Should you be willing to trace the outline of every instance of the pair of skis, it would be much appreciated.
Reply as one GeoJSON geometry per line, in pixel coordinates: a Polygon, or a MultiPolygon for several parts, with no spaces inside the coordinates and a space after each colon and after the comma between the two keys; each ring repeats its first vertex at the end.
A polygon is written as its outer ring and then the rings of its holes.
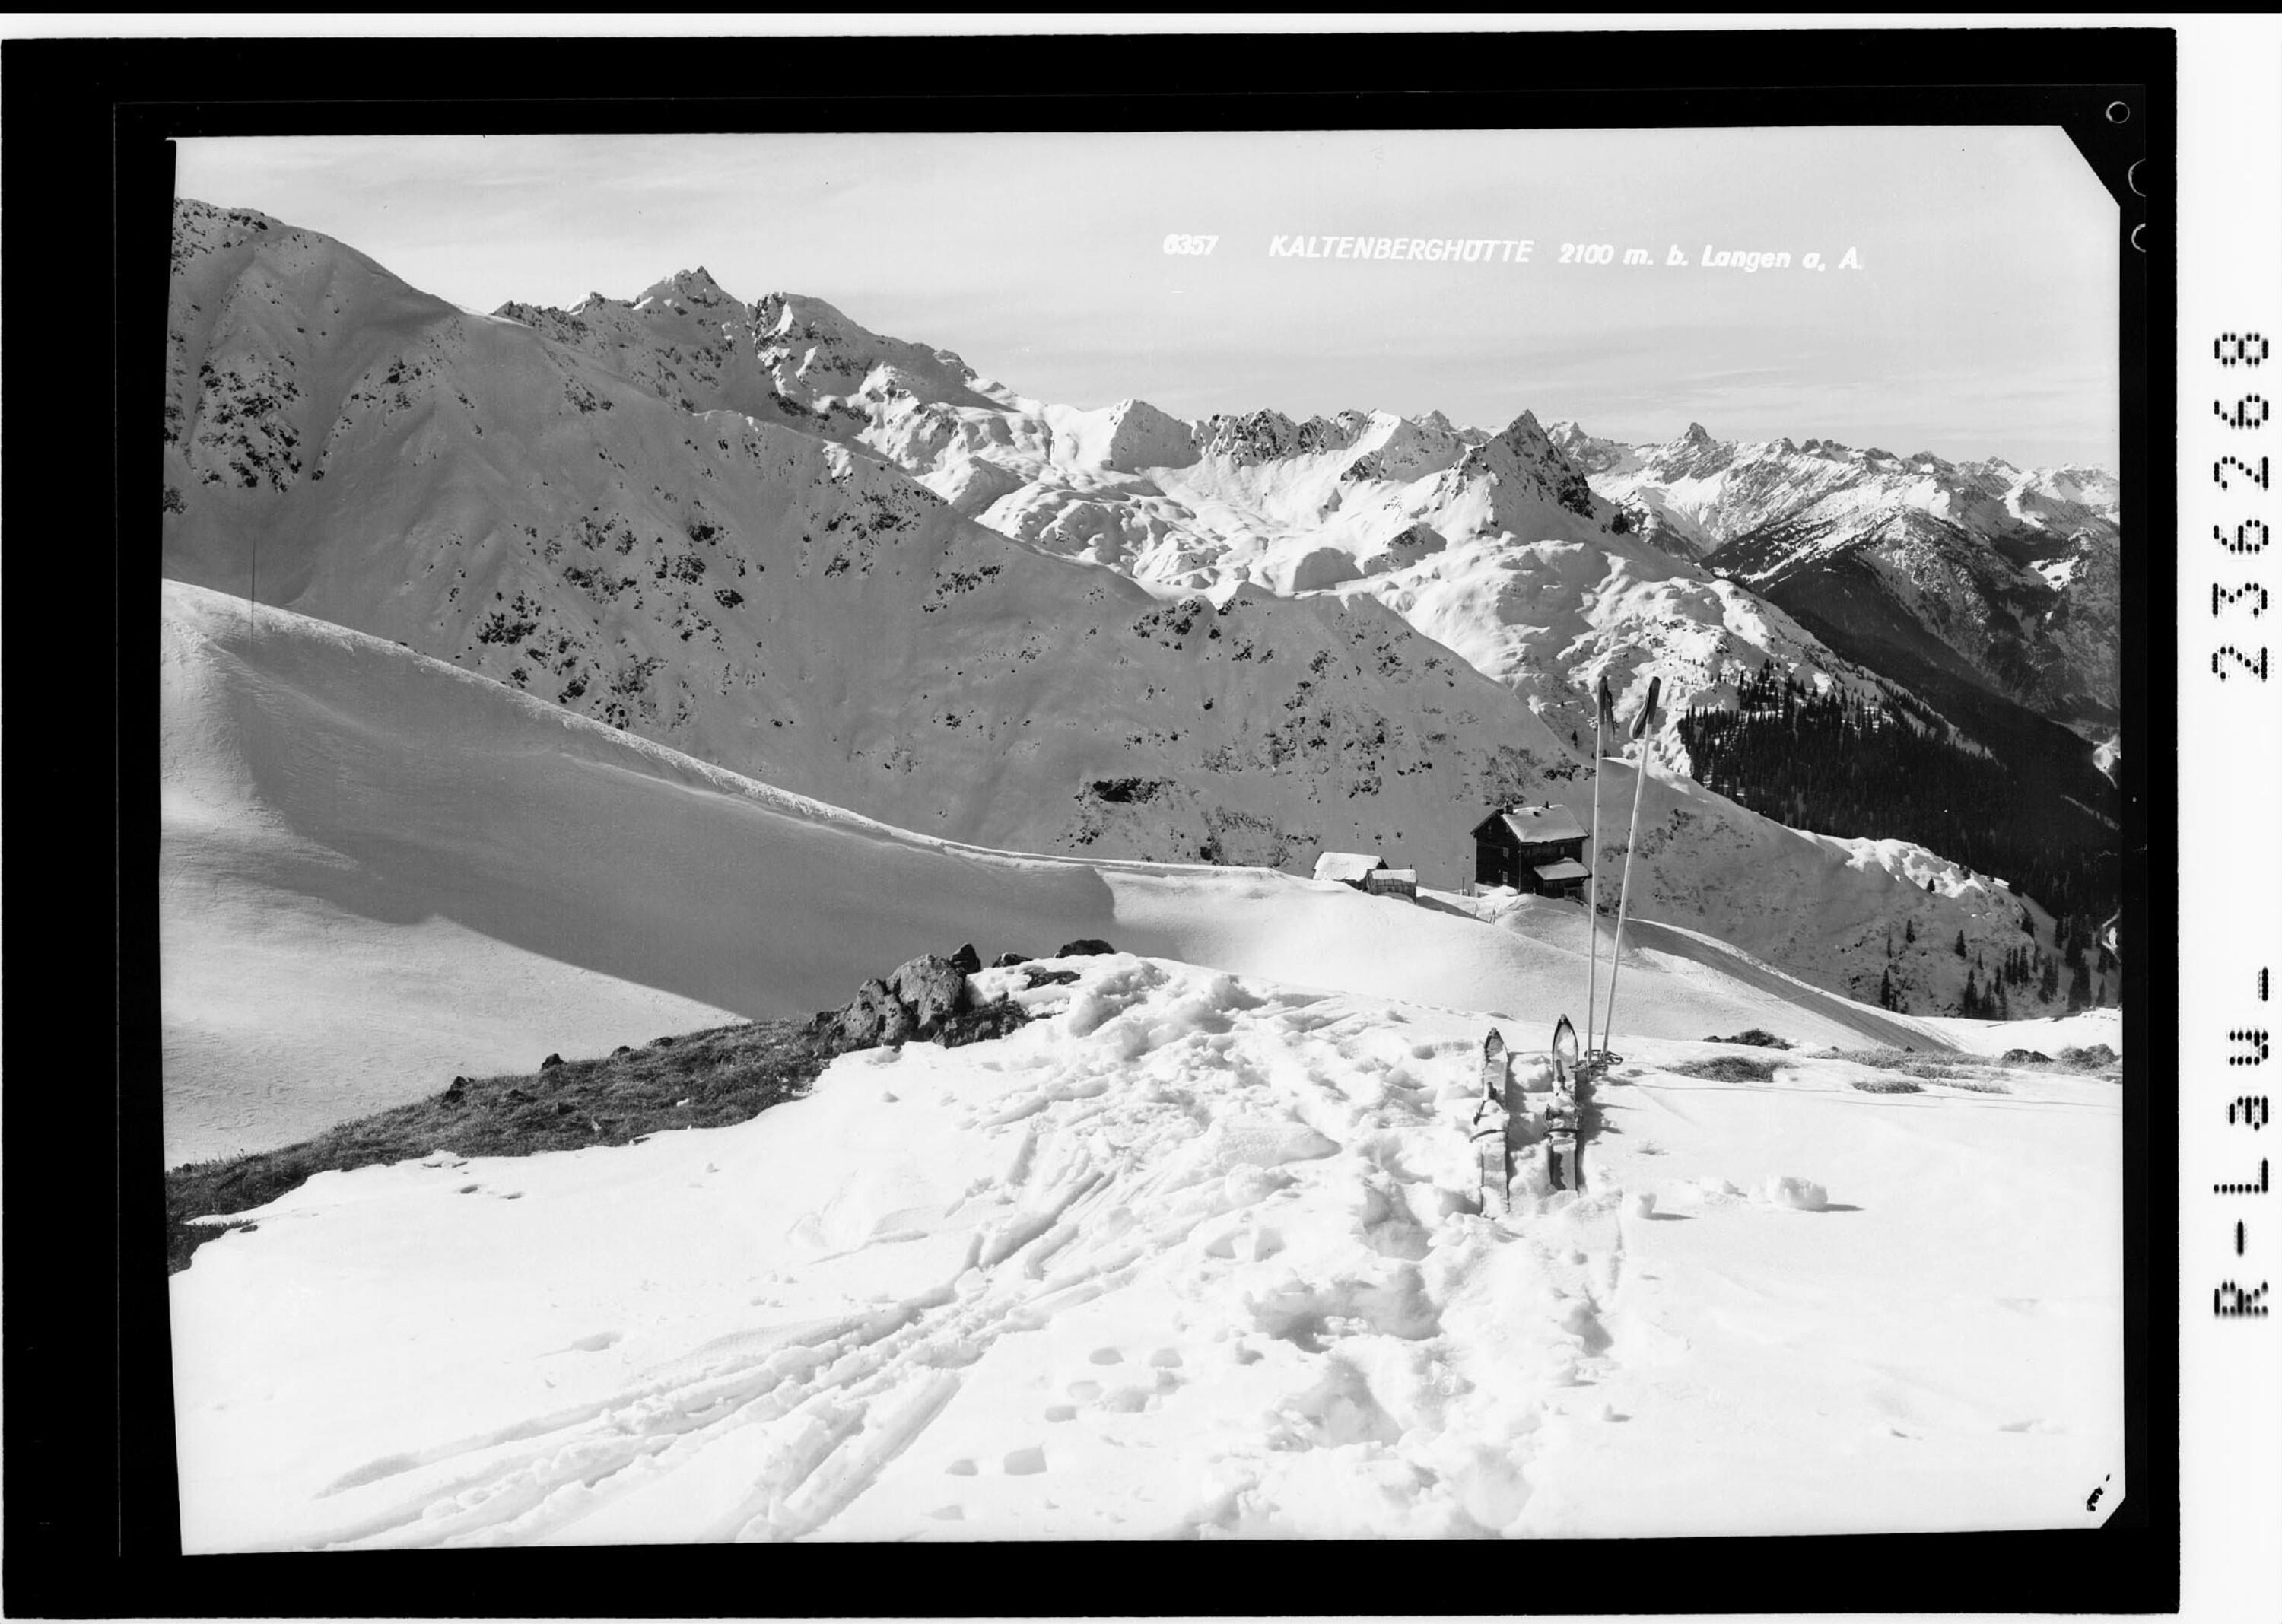
{"type": "Polygon", "coordinates": [[[1611,691],[1604,674],[1598,684],[1595,752],[1594,792],[1588,905],[1588,986],[1585,1052],[1588,1062],[1605,1062],[1612,1025],[1622,941],[1630,897],[1629,874],[1634,848],[1636,843],[1642,797],[1653,747],[1652,728],[1660,692],[1660,678],[1652,676],[1644,704],[1633,724],[1629,734],[1641,744],[1633,809],[1619,892],[1619,908],[1606,1014],[1603,1019],[1599,1047],[1592,1043],[1592,1021],[1597,996],[1598,877],[1601,862],[1600,830],[1601,768],[1606,735],[1619,727],[1611,691]]]}
{"type": "MultiPolygon", "coordinates": [[[[1501,1218],[1510,1212],[1511,1149],[1510,1135],[1512,1113],[1509,1102],[1510,1053],[1501,1032],[1493,1029],[1483,1045],[1483,1098],[1476,1112],[1471,1137],[1477,1153],[1483,1215],[1501,1218]]],[[[1565,1014],[1558,1018],[1549,1051],[1555,1071],[1555,1094],[1547,1109],[1547,1145],[1550,1181],[1556,1190],[1581,1191],[1577,1159],[1578,1088],[1580,1049],[1576,1030],[1565,1014]]]]}
{"type": "MultiPolygon", "coordinates": [[[[1619,899],[1609,993],[1598,1048],[1591,1043],[1593,1017],[1597,1000],[1598,880],[1600,863],[1600,770],[1608,734],[1619,726],[1605,675],[1598,684],[1595,754],[1595,781],[1589,870],[1588,928],[1590,941],[1586,1040],[1580,1055],[1577,1032],[1565,1014],[1557,1020],[1549,1051],[1555,1071],[1555,1092],[1546,1112],[1549,1181],[1555,1190],[1582,1191],[1578,1160],[1579,1084],[1587,1069],[1607,1064],[1624,931],[1630,898],[1629,873],[1653,741],[1661,678],[1652,676],[1645,702],[1628,732],[1641,750],[1619,899]]],[[[1482,1100],[1475,1114],[1471,1135],[1478,1159],[1484,1214],[1504,1216],[1510,1211],[1510,1107],[1508,1102],[1510,1056],[1502,1033],[1494,1029],[1485,1041],[1482,1100]]]]}

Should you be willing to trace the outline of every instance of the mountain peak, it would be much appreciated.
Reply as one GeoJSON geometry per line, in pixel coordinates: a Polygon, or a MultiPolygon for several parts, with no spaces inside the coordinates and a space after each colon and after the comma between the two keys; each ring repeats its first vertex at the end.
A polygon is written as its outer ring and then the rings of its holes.
{"type": "Polygon", "coordinates": [[[1534,485],[1562,507],[1580,517],[1592,518],[1592,498],[1585,473],[1543,430],[1532,410],[1524,409],[1491,442],[1469,449],[1459,469],[1479,468],[1502,476],[1517,476],[1534,485]]]}
{"type": "Polygon", "coordinates": [[[1712,437],[1700,422],[1691,421],[1680,439],[1682,442],[1688,445],[1701,447],[1713,443],[1712,437]]]}
{"type": "Polygon", "coordinates": [[[736,306],[739,302],[725,291],[702,265],[694,268],[680,270],[645,289],[634,302],[638,305],[671,300],[703,308],[724,305],[736,306]]]}
{"type": "Polygon", "coordinates": [[[753,306],[755,329],[766,337],[789,338],[796,334],[813,338],[829,334],[877,337],[850,320],[840,309],[818,297],[778,290],[766,294],[753,306]]]}

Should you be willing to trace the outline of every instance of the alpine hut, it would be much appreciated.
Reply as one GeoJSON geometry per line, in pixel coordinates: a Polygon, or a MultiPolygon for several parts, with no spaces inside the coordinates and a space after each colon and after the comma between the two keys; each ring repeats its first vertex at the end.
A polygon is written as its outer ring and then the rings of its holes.
{"type": "Polygon", "coordinates": [[[1384,859],[1378,855],[1327,851],[1319,854],[1314,871],[1314,879],[1336,881],[1361,890],[1368,889],[1370,876],[1386,868],[1384,859]]]}
{"type": "Polygon", "coordinates": [[[1590,871],[1582,860],[1588,835],[1570,812],[1549,803],[1540,806],[1511,806],[1490,812],[1472,831],[1476,852],[1476,882],[1482,886],[1509,886],[1524,892],[1573,898],[1580,897],[1590,871]]]}
{"type": "Polygon", "coordinates": [[[1395,896],[1416,901],[1417,890],[1417,874],[1416,869],[1394,869],[1382,866],[1366,875],[1364,889],[1368,894],[1395,896]]]}

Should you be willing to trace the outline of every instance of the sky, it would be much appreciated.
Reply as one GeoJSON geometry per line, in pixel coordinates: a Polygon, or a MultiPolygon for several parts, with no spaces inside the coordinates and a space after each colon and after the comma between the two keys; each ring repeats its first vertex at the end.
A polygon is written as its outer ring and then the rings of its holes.
{"type": "Polygon", "coordinates": [[[1622,440],[1665,440],[1698,421],[1719,439],[1824,438],[1901,453],[2117,466],[2115,206],[2056,127],[1708,129],[238,138],[182,142],[177,190],[335,236],[422,289],[478,311],[514,299],[569,307],[594,291],[625,299],[677,270],[702,265],[741,299],[783,290],[822,298],[874,330],[947,349],[1028,396],[1090,408],[1137,397],[1183,417],[1272,407],[1293,416],[1379,408],[1497,429],[1525,409],[1622,440]],[[1529,242],[1469,262],[1304,258],[1274,246],[1342,237],[1529,242]],[[1701,264],[1707,252],[1789,253],[1791,267],[1750,272],[1701,264]],[[1608,245],[1613,263],[1563,262],[1563,245],[1608,245]],[[1209,254],[1168,253],[1171,235],[1216,238],[1209,254]]]}

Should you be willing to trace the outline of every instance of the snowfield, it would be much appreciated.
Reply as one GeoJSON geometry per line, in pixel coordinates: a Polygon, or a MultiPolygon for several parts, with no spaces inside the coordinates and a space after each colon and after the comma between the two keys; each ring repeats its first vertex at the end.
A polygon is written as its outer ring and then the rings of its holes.
{"type": "MultiPolygon", "coordinates": [[[[952,1051],[925,1044],[842,1056],[807,1097],[739,1126],[520,1160],[426,1159],[317,1177],[202,1249],[172,1287],[184,1548],[190,1551],[715,1540],[1695,1535],[2088,1526],[2087,1488],[2121,1472],[2120,1090],[2102,1079],[2011,1071],[1991,1093],[1929,1080],[1919,1093],[1862,1092],[1863,1066],[1791,1053],[1766,1082],[1725,1083],[1672,1070],[1714,1045],[1627,1037],[1588,1121],[1582,1195],[1552,1193],[1527,1149],[1510,1218],[1477,1216],[1467,1133],[1478,1094],[1482,1017],[1122,954],[1062,961],[1079,980],[1024,991],[1021,970],[983,973],[1040,1017],[1009,1037],[952,1051]]],[[[1501,1023],[1519,1049],[1542,1046],[1545,1021],[1501,1023]]],[[[1524,1053],[1516,1077],[1543,1090],[1543,1060],[1524,1053]]]]}
{"type": "MultiPolygon", "coordinates": [[[[454,1075],[531,1070],[551,1051],[576,1056],[746,1017],[799,1015],[844,1003],[861,982],[923,952],[1046,952],[1077,937],[1282,982],[1549,1022],[1584,1005],[1587,943],[1581,910],[1534,898],[1475,901],[1440,892],[1416,905],[1265,869],[1025,856],[913,835],[727,772],[376,638],[177,582],[163,587],[160,935],[167,1164],[296,1142],[344,1119],[439,1092],[454,1075]]],[[[2008,930],[2010,903],[1983,915],[1970,889],[1937,897],[1836,843],[1755,820],[1689,868],[1657,831],[1719,805],[1696,785],[1657,780],[1644,826],[1642,871],[1688,885],[1707,912],[1766,891],[1769,863],[1791,865],[1800,883],[1743,912],[1737,935],[1754,947],[1874,932],[1891,898],[1952,929],[2008,930]]],[[[1955,1046],[1934,1023],[1848,1001],[1697,930],[1637,922],[1629,932],[1618,1031],[1682,1038],[1762,1026],[1800,1042],[1955,1046]]]]}

